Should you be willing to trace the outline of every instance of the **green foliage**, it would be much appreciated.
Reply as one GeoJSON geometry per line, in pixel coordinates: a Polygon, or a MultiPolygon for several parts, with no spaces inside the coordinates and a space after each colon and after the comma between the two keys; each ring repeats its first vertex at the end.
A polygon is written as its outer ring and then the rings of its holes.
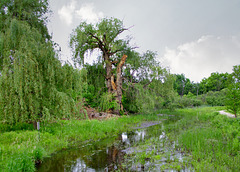
{"type": "Polygon", "coordinates": [[[126,66],[123,71],[124,81],[123,86],[125,91],[124,92],[123,106],[127,110],[131,112],[140,112],[144,113],[152,111],[163,108],[171,108],[173,100],[174,95],[173,86],[174,78],[167,69],[160,67],[159,63],[156,59],[156,53],[151,51],[147,51],[146,53],[140,54],[134,51],[129,50],[125,53],[129,56],[126,61],[126,66]]]}
{"type": "MultiPolygon", "coordinates": [[[[125,49],[128,42],[128,40],[118,39],[119,34],[120,34],[125,30],[122,21],[118,19],[114,18],[104,18],[99,22],[95,25],[91,24],[87,24],[86,22],[79,23],[81,24],[74,30],[72,34],[71,33],[70,45],[74,53],[74,61],[80,64],[84,64],[84,54],[89,51],[93,51],[95,49],[99,49],[101,50],[103,54],[109,53],[109,57],[108,58],[116,53],[125,49]]],[[[111,61],[114,58],[118,58],[118,56],[114,57],[110,57],[112,58],[111,61]]],[[[108,60],[109,60],[104,57],[103,61],[108,60]]]]}
{"type": "Polygon", "coordinates": [[[138,112],[138,108],[136,102],[137,89],[133,88],[135,87],[130,87],[130,86],[126,89],[127,90],[123,92],[123,96],[122,101],[123,106],[128,112],[133,113],[138,112]]]}
{"type": "Polygon", "coordinates": [[[230,79],[229,91],[228,89],[226,103],[228,110],[229,110],[236,115],[234,116],[236,117],[240,110],[240,65],[233,67],[233,72],[230,76],[229,81],[230,79]]]}
{"type": "Polygon", "coordinates": [[[92,65],[88,65],[90,64],[85,65],[87,73],[87,89],[84,90],[83,96],[85,99],[86,103],[92,107],[98,107],[98,100],[101,95],[105,92],[106,92],[105,78],[106,72],[104,69],[102,64],[99,63],[95,64],[95,63],[92,65]]]}
{"type": "Polygon", "coordinates": [[[7,164],[7,171],[12,172],[18,171],[27,172],[34,172],[35,170],[35,163],[34,165],[33,160],[31,156],[27,153],[23,153],[15,155],[14,155],[7,164]]]}
{"type": "Polygon", "coordinates": [[[21,122],[29,122],[37,120],[50,120],[58,118],[68,118],[73,114],[74,117],[80,117],[79,110],[80,106],[75,106],[79,101],[81,102],[82,93],[86,80],[86,76],[84,76],[84,70],[79,71],[68,65],[61,66],[61,62],[57,59],[57,55],[54,51],[53,44],[51,41],[45,40],[47,36],[40,31],[37,23],[33,23],[43,21],[43,16],[46,12],[47,8],[47,1],[31,1],[34,8],[30,8],[30,1],[18,1],[11,3],[7,3],[10,1],[4,1],[0,6],[9,12],[0,14],[5,17],[3,21],[5,23],[4,27],[1,31],[0,38],[0,70],[1,74],[0,79],[0,122],[14,124],[21,122]],[[22,5],[22,10],[31,10],[21,15],[20,11],[22,5]],[[32,17],[37,17],[29,23],[32,17]],[[15,7],[18,3],[19,7],[15,7]],[[12,14],[16,14],[15,15],[11,17],[12,14]],[[42,7],[38,6],[42,4],[42,7]]]}
{"type": "Polygon", "coordinates": [[[200,108],[196,109],[186,109],[178,112],[185,115],[183,119],[178,121],[173,127],[178,131],[178,141],[183,151],[192,153],[192,158],[191,162],[195,170],[199,171],[206,170],[206,164],[211,171],[239,171],[240,167],[239,165],[240,159],[238,153],[240,149],[239,134],[239,120],[232,119],[220,114],[216,112],[220,108],[200,108]]]}
{"type": "Polygon", "coordinates": [[[235,114],[236,118],[240,110],[240,89],[239,91],[240,86],[238,89],[234,88],[230,89],[229,90],[227,93],[226,105],[228,110],[235,114]]]}
{"type": "Polygon", "coordinates": [[[210,91],[219,91],[225,88],[227,88],[228,84],[228,75],[230,74],[226,73],[221,73],[215,72],[217,73],[211,73],[211,76],[207,78],[205,78],[201,81],[200,86],[200,90],[199,90],[201,94],[206,93],[210,91]]]}
{"type": "Polygon", "coordinates": [[[179,95],[175,95],[174,104],[175,107],[180,108],[193,107],[197,107],[202,105],[219,106],[224,106],[226,101],[226,97],[228,89],[222,89],[221,91],[217,91],[213,92],[214,91],[209,91],[208,93],[196,96],[190,92],[188,94],[181,97],[179,95]]]}
{"type": "Polygon", "coordinates": [[[180,74],[175,74],[176,79],[174,83],[174,88],[178,93],[179,95],[184,96],[182,95],[186,95],[190,92],[193,92],[193,87],[194,89],[193,83],[191,83],[191,81],[187,78],[186,78],[184,74],[178,75],[180,74]]]}
{"type": "Polygon", "coordinates": [[[104,92],[100,98],[99,103],[99,110],[101,111],[105,111],[105,112],[109,110],[119,110],[118,104],[117,103],[115,99],[115,96],[113,94],[106,92],[105,94],[104,92]]]}
{"type": "Polygon", "coordinates": [[[22,0],[24,1],[18,0],[4,0],[0,2],[0,21],[1,19],[0,26],[0,30],[3,30],[8,24],[11,20],[12,19],[16,19],[20,21],[25,21],[33,28],[37,29],[44,38],[50,39],[50,34],[49,36],[46,24],[48,20],[47,15],[49,12],[48,4],[48,0],[22,0]]]}
{"type": "Polygon", "coordinates": [[[226,95],[227,89],[222,89],[224,90],[214,92],[210,91],[207,93],[205,99],[206,99],[206,103],[209,105],[214,106],[224,106],[225,104],[226,99],[226,95]]]}
{"type": "Polygon", "coordinates": [[[14,125],[6,124],[2,124],[1,122],[0,127],[0,133],[14,131],[21,130],[25,131],[23,130],[34,130],[34,128],[32,124],[26,123],[18,123],[14,125]]]}
{"type": "Polygon", "coordinates": [[[85,66],[87,73],[87,81],[88,85],[92,85],[93,86],[95,90],[92,90],[92,94],[93,93],[97,94],[97,92],[102,91],[100,90],[106,86],[105,83],[105,78],[104,76],[106,75],[106,71],[101,63],[95,63],[91,65],[88,64],[86,65],[85,66]]]}
{"type": "Polygon", "coordinates": [[[190,93],[187,95],[182,96],[184,97],[176,96],[174,102],[174,103],[177,109],[178,108],[194,107],[196,107],[200,106],[204,103],[198,98],[196,97],[198,96],[194,96],[194,95],[190,93]]]}
{"type": "Polygon", "coordinates": [[[174,90],[176,90],[180,96],[186,95],[190,92],[194,94],[195,95],[200,95],[208,93],[210,91],[215,92],[220,91],[228,87],[228,78],[229,74],[227,73],[221,73],[215,72],[217,73],[211,73],[211,76],[207,78],[201,79],[203,80],[199,83],[196,83],[192,82],[187,78],[186,78],[184,74],[175,74],[176,79],[174,83],[174,90]]]}
{"type": "Polygon", "coordinates": [[[33,152],[33,158],[35,161],[35,162],[39,163],[43,161],[44,154],[45,155],[46,155],[45,151],[43,147],[38,147],[40,146],[36,147],[36,148],[33,152]]]}
{"type": "Polygon", "coordinates": [[[136,101],[136,107],[138,108],[138,112],[144,113],[148,113],[154,110],[155,108],[155,97],[150,90],[146,89],[144,89],[142,85],[137,85],[136,88],[137,88],[136,101]]]}
{"type": "Polygon", "coordinates": [[[107,120],[102,121],[94,120],[60,120],[56,122],[52,123],[46,122],[41,122],[41,127],[39,132],[37,131],[20,130],[16,131],[5,130],[4,125],[9,126],[6,124],[2,124],[0,132],[0,159],[1,157],[0,166],[1,171],[35,171],[34,163],[40,161],[45,157],[53,153],[63,149],[83,142],[89,140],[98,140],[105,137],[110,137],[119,134],[120,132],[127,131],[132,126],[136,124],[144,121],[148,121],[157,120],[159,117],[153,114],[147,114],[149,115],[125,116],[118,118],[114,118],[107,120]]]}

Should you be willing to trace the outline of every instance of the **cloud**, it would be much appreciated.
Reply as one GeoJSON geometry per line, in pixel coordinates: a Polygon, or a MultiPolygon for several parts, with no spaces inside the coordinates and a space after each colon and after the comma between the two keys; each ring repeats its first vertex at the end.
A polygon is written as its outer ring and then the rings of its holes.
{"type": "Polygon", "coordinates": [[[72,0],[70,4],[66,5],[64,5],[60,10],[59,8],[58,12],[60,19],[64,21],[68,26],[72,24],[73,17],[75,9],[76,3],[76,1],[74,0],[72,0]]]}
{"type": "Polygon", "coordinates": [[[171,70],[171,73],[184,73],[186,77],[190,78],[190,80],[197,82],[201,81],[205,77],[209,77],[212,72],[216,72],[223,73],[227,72],[230,73],[232,72],[232,66],[240,64],[240,36],[218,37],[210,35],[206,35],[208,36],[203,36],[197,40],[180,45],[175,49],[171,49],[167,47],[165,49],[165,53],[163,57],[163,64],[169,66],[171,70]]]}
{"type": "Polygon", "coordinates": [[[96,23],[99,19],[104,17],[104,16],[103,12],[97,12],[96,13],[95,8],[93,3],[88,3],[83,5],[82,6],[78,11],[77,9],[76,13],[77,17],[87,22],[88,23],[96,23]]]}

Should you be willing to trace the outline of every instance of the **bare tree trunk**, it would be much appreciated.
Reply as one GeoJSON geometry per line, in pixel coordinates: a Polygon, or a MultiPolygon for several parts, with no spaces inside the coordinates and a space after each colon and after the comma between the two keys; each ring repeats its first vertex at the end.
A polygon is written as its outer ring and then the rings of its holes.
{"type": "Polygon", "coordinates": [[[114,75],[112,73],[112,64],[109,60],[109,57],[106,53],[104,56],[104,59],[106,63],[106,70],[107,74],[106,78],[107,82],[108,93],[112,93],[115,94],[116,100],[119,106],[119,109],[117,113],[119,114],[119,111],[123,111],[122,98],[122,68],[126,60],[127,56],[128,55],[123,55],[120,62],[119,63],[117,67],[117,69],[116,84],[115,82],[114,75]]]}
{"type": "Polygon", "coordinates": [[[123,55],[120,62],[117,67],[117,71],[116,86],[116,98],[117,102],[119,105],[120,110],[123,111],[122,98],[122,67],[124,64],[126,60],[127,56],[128,55],[123,55]]]}

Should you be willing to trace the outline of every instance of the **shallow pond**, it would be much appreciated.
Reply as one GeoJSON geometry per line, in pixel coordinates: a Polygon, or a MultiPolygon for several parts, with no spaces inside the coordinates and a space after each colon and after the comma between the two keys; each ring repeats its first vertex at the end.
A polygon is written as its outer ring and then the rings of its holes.
{"type": "MultiPolygon", "coordinates": [[[[63,171],[70,172],[87,171],[91,172],[100,171],[137,171],[150,170],[157,171],[161,170],[163,166],[170,162],[183,162],[184,155],[176,149],[176,142],[169,141],[164,129],[164,120],[157,122],[146,122],[135,128],[130,131],[122,133],[117,136],[111,137],[94,142],[88,142],[79,146],[60,151],[48,158],[45,158],[43,163],[38,168],[38,172],[59,172],[63,171]]],[[[180,166],[175,170],[168,167],[165,171],[188,171],[180,166]]]]}

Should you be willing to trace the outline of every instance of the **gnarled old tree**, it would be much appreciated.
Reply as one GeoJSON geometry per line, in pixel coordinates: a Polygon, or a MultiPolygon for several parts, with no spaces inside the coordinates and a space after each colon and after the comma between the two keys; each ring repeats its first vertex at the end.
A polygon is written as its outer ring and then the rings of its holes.
{"type": "Polygon", "coordinates": [[[91,24],[87,24],[86,22],[82,22],[74,31],[71,36],[70,45],[74,53],[74,61],[80,64],[84,64],[84,54],[88,52],[93,50],[98,49],[102,52],[102,60],[104,64],[106,71],[106,85],[109,93],[113,93],[119,106],[118,110],[123,110],[122,103],[121,98],[122,100],[122,68],[126,60],[127,56],[123,55],[123,51],[130,47],[128,47],[129,40],[125,39],[119,39],[119,35],[128,28],[124,28],[123,23],[119,19],[113,18],[107,19],[109,18],[105,18],[95,25],[91,24]],[[117,67],[117,73],[118,74],[114,75],[114,67],[117,67]],[[123,57],[120,59],[121,55],[123,57]]]}

